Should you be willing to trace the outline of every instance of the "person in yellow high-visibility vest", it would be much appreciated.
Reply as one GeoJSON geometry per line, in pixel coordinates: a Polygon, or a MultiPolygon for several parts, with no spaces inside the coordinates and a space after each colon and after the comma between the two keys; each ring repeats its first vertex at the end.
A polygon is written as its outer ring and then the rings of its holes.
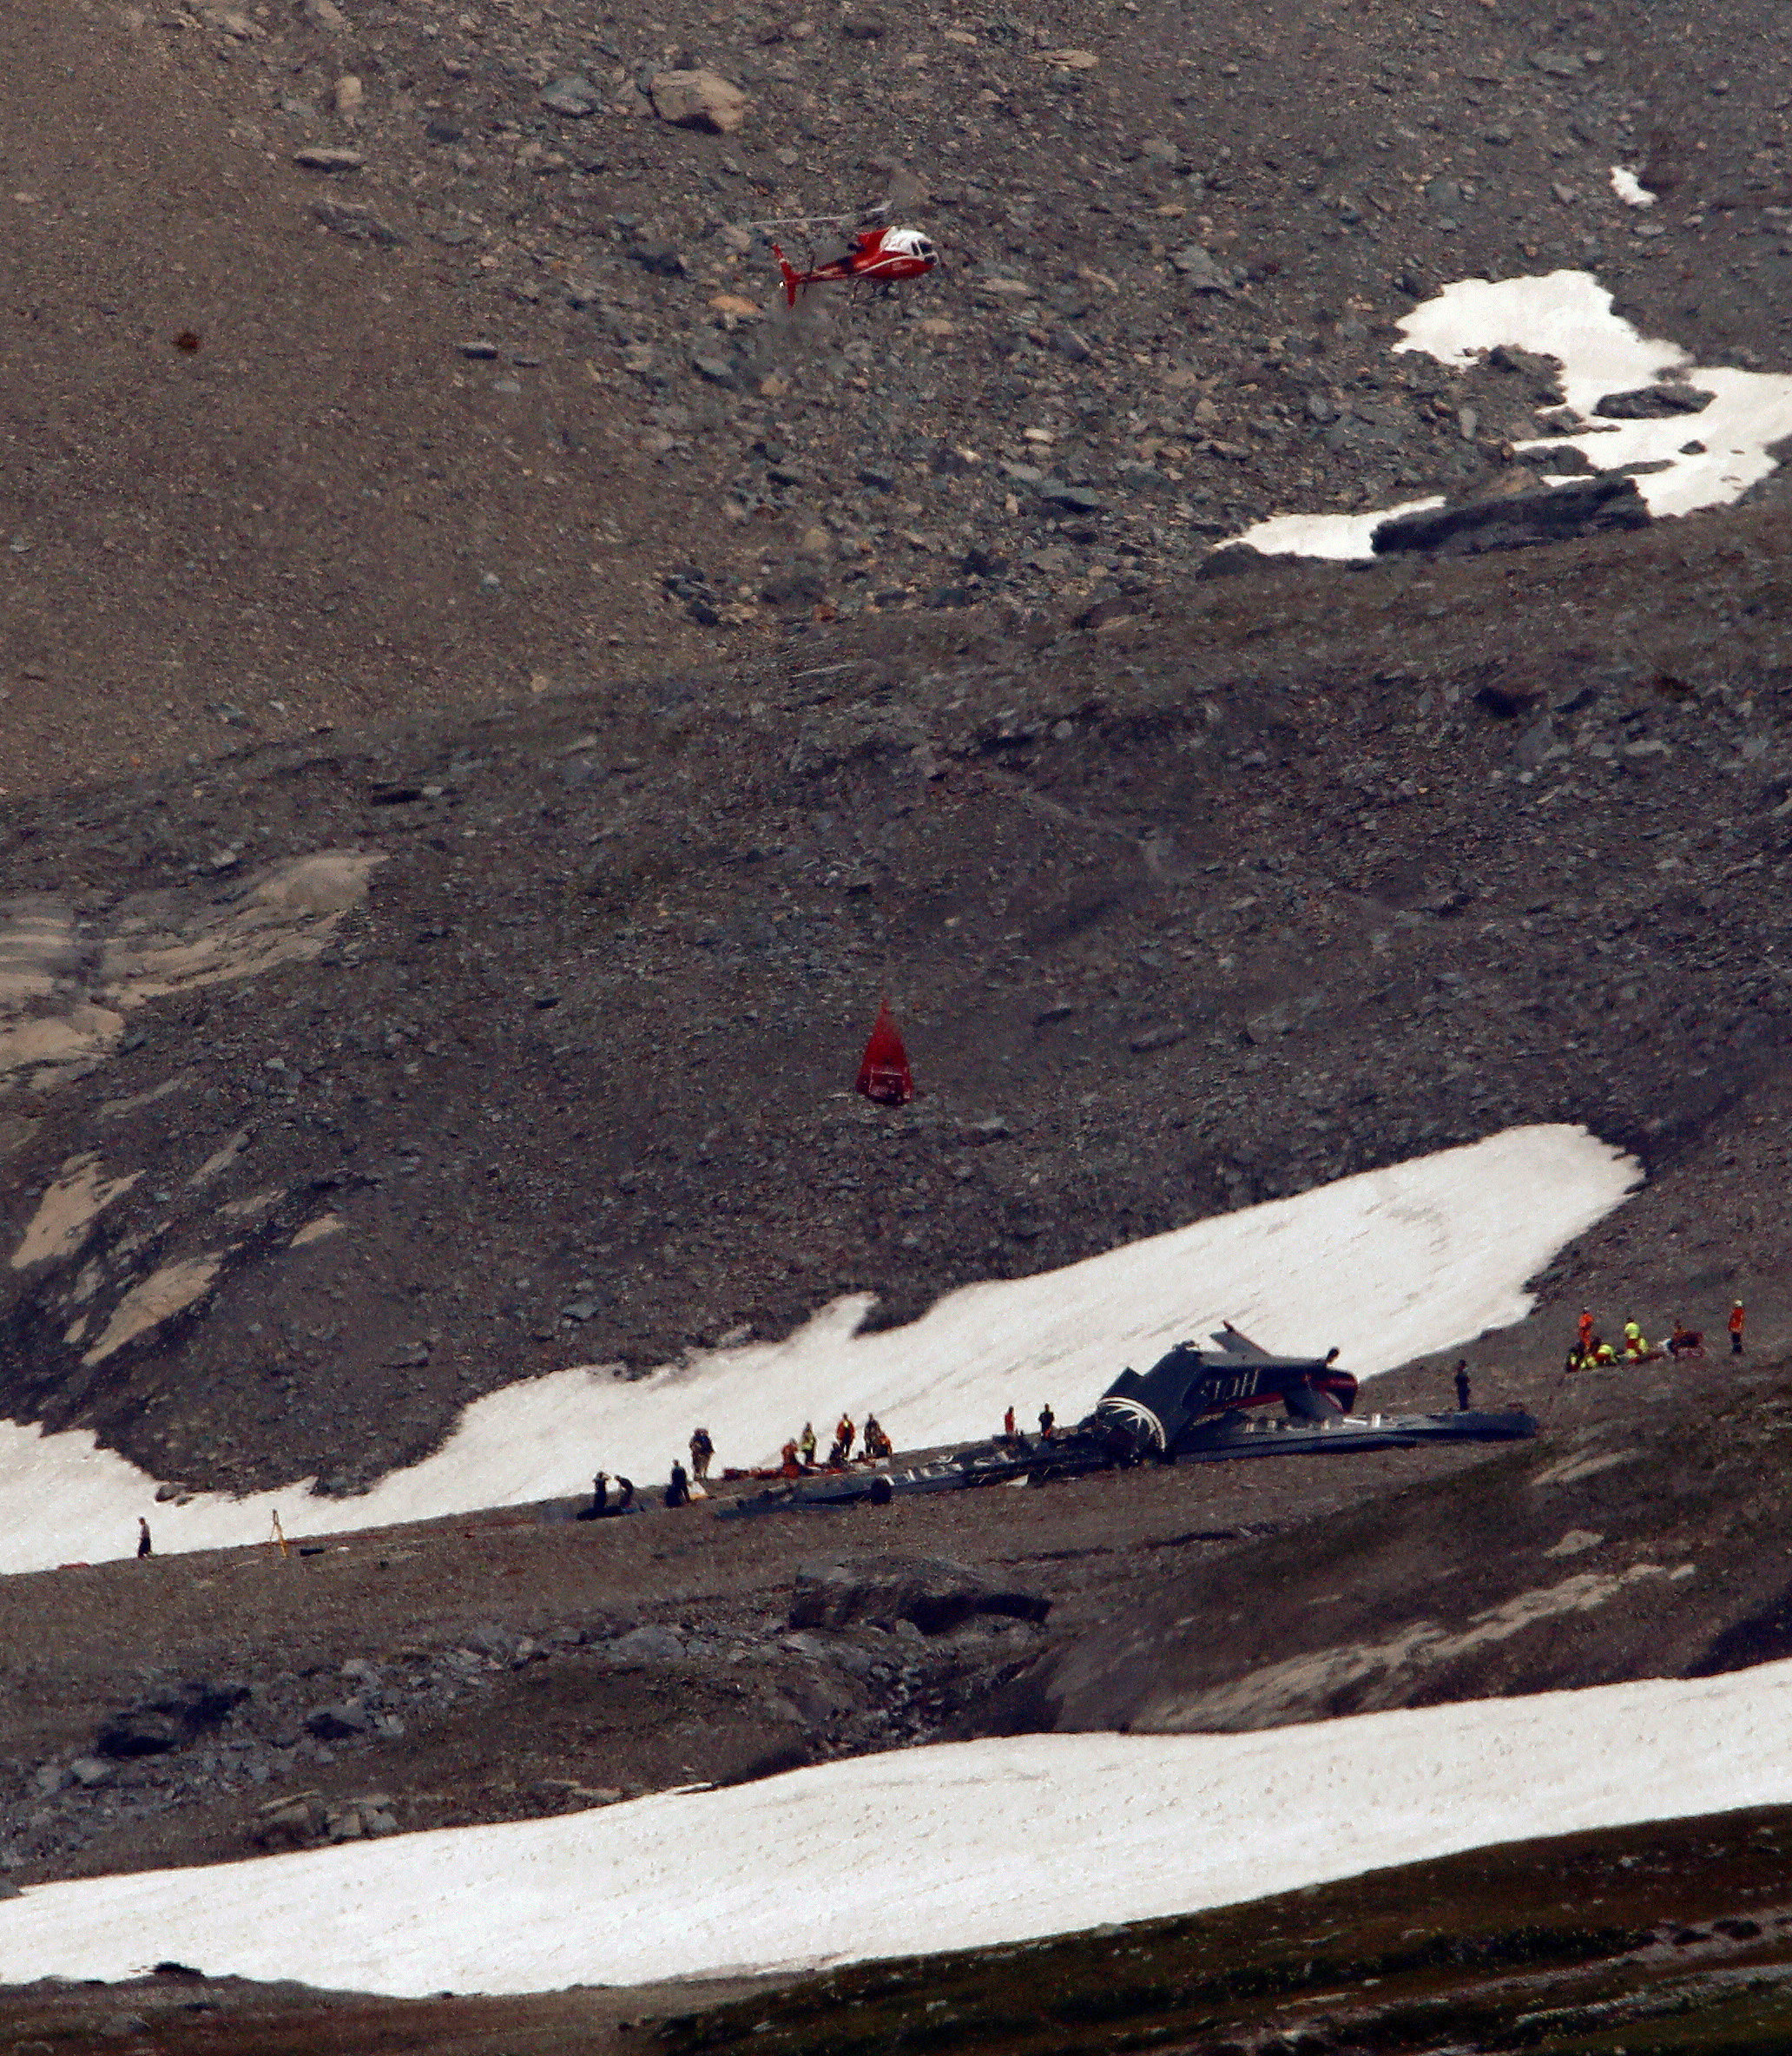
{"type": "Polygon", "coordinates": [[[1628,1361],[1642,1361],[1650,1352],[1647,1339],[1638,1322],[1632,1317],[1625,1322],[1624,1329],[1624,1353],[1628,1361]]]}

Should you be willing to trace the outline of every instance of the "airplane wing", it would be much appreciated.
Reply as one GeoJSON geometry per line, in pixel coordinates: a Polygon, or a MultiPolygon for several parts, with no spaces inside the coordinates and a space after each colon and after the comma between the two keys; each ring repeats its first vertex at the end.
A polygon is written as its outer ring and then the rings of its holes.
{"type": "Polygon", "coordinates": [[[1223,1323],[1222,1330],[1214,1332],[1210,1339],[1229,1354],[1243,1358],[1262,1361],[1271,1361],[1271,1354],[1256,1344],[1228,1321],[1223,1323]]]}

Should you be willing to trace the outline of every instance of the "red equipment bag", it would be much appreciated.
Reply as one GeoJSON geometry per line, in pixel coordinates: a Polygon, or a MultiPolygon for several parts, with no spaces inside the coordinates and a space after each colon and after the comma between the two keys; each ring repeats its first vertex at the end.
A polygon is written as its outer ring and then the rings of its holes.
{"type": "Polygon", "coordinates": [[[915,1088],[902,1038],[892,1018],[886,1000],[882,1003],[864,1052],[855,1087],[857,1091],[879,1104],[894,1106],[907,1104],[914,1097],[915,1088]]]}

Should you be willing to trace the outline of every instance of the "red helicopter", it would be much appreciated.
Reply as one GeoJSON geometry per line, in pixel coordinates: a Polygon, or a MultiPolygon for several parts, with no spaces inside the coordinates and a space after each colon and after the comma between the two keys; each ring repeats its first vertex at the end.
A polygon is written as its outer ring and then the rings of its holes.
{"type": "Polygon", "coordinates": [[[816,284],[901,281],[926,275],[940,261],[933,243],[922,231],[910,227],[892,227],[860,230],[854,234],[851,247],[842,255],[806,271],[794,267],[776,241],[770,246],[778,262],[788,306],[794,307],[800,290],[816,284]]]}

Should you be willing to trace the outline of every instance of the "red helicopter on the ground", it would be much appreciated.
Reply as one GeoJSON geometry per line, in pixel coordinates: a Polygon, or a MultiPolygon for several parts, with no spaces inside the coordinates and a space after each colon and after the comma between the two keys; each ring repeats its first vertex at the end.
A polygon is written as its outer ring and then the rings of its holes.
{"type": "Polygon", "coordinates": [[[910,227],[869,227],[855,232],[850,248],[840,256],[803,271],[792,264],[777,241],[770,244],[781,272],[788,306],[794,307],[800,292],[810,286],[833,283],[893,283],[924,276],[939,263],[939,253],[926,234],[910,227]]]}

